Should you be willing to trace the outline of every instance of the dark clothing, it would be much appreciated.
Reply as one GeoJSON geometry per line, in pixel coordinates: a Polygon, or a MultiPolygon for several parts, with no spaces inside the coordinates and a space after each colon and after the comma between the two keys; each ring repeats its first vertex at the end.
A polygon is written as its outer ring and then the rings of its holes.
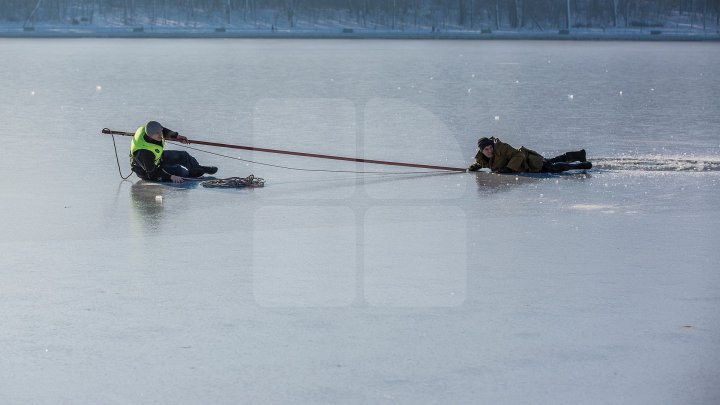
{"type": "MultiPolygon", "coordinates": [[[[169,150],[163,150],[159,167],[155,165],[155,155],[149,150],[142,149],[134,152],[131,164],[131,170],[144,180],[166,182],[171,181],[171,175],[183,177],[197,177],[192,175],[202,175],[202,171],[199,164],[196,159],[187,152],[183,151],[169,150]]],[[[178,133],[163,127],[163,137],[166,139],[177,139],[178,133]]],[[[158,142],[145,135],[144,140],[149,143],[162,146],[162,142],[158,142]]]]}
{"type": "Polygon", "coordinates": [[[483,154],[481,149],[475,156],[476,163],[469,167],[469,171],[476,171],[483,168],[487,168],[494,172],[502,171],[515,172],[541,172],[543,165],[543,157],[536,152],[523,147],[517,149],[508,144],[503,142],[496,138],[490,138],[493,142],[494,154],[493,158],[489,159],[483,154]]]}
{"type": "Polygon", "coordinates": [[[492,142],[494,153],[493,158],[487,158],[480,149],[475,157],[476,162],[467,169],[470,171],[476,171],[480,169],[487,168],[496,173],[531,172],[551,172],[555,173],[567,170],[580,169],[588,169],[592,166],[590,162],[586,162],[584,150],[562,154],[551,159],[546,159],[541,155],[533,150],[522,147],[518,149],[493,137],[489,138],[492,142]],[[570,162],[581,162],[577,164],[570,162]]]}

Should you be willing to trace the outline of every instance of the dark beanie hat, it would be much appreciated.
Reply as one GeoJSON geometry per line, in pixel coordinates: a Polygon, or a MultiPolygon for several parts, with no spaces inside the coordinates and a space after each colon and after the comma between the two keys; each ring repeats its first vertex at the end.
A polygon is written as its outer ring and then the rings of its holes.
{"type": "Polygon", "coordinates": [[[478,140],[478,148],[481,150],[490,145],[493,145],[494,142],[490,139],[486,137],[483,137],[478,140]]]}
{"type": "Polygon", "coordinates": [[[162,126],[159,122],[155,121],[149,121],[145,126],[145,130],[147,134],[153,134],[162,132],[163,127],[162,126]]]}

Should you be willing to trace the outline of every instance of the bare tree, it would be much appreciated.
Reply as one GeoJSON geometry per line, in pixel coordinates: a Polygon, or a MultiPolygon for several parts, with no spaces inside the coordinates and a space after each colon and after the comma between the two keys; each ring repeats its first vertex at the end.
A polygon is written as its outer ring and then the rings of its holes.
{"type": "Polygon", "coordinates": [[[364,27],[383,26],[393,29],[404,29],[408,25],[416,27],[431,25],[436,28],[448,26],[474,29],[479,25],[489,25],[499,29],[506,23],[515,28],[548,26],[562,28],[584,25],[617,27],[623,24],[644,26],[659,23],[678,13],[699,28],[708,29],[709,22],[720,23],[720,0],[3,0],[0,9],[0,21],[25,21],[25,25],[43,21],[60,21],[71,22],[78,19],[93,19],[97,14],[109,18],[116,15],[129,25],[137,23],[141,18],[150,20],[152,24],[159,24],[173,16],[184,15],[188,24],[195,24],[216,18],[230,25],[234,15],[241,21],[258,23],[263,15],[269,23],[286,22],[292,28],[305,19],[316,22],[322,19],[331,19],[341,23],[351,20],[364,27]]]}
{"type": "Polygon", "coordinates": [[[612,25],[613,27],[617,27],[617,20],[618,14],[619,0],[609,0],[610,2],[612,18],[612,25]]]}

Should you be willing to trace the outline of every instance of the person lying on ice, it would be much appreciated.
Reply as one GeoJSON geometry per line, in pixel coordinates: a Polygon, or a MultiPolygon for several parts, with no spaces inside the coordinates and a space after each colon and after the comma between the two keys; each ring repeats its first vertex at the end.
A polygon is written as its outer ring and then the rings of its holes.
{"type": "Polygon", "coordinates": [[[586,153],[584,149],[573,152],[568,152],[550,159],[545,158],[535,151],[522,147],[518,149],[493,137],[489,138],[483,137],[478,140],[478,146],[479,150],[475,157],[476,162],[469,167],[468,171],[475,171],[486,168],[495,173],[538,172],[545,172],[556,173],[568,170],[585,169],[590,169],[593,165],[586,160],[586,153]]]}
{"type": "Polygon", "coordinates": [[[145,125],[140,127],[136,130],[130,146],[131,168],[141,179],[153,181],[182,183],[184,177],[200,177],[204,174],[215,174],[219,168],[211,166],[201,166],[196,159],[187,152],[174,150],[164,150],[165,139],[176,140],[188,144],[187,138],[164,127],[156,121],[150,121],[145,125]]]}

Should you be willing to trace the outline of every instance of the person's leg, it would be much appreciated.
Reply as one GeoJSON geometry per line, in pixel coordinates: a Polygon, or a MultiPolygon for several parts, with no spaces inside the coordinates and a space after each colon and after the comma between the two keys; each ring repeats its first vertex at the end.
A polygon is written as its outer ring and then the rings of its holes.
{"type": "Polygon", "coordinates": [[[576,161],[572,162],[553,162],[550,160],[545,160],[541,172],[557,173],[569,170],[585,170],[593,168],[591,162],[580,162],[576,161]]]}
{"type": "Polygon", "coordinates": [[[199,168],[200,166],[196,159],[189,154],[189,153],[185,151],[171,150],[165,150],[162,155],[162,159],[163,165],[181,165],[188,169],[192,169],[199,168]]]}
{"type": "Polygon", "coordinates": [[[578,151],[569,152],[565,153],[566,157],[566,162],[585,162],[587,161],[586,156],[586,150],[582,149],[578,151]]]}
{"type": "Polygon", "coordinates": [[[561,171],[559,170],[558,170],[553,166],[558,162],[554,161],[558,158],[556,156],[555,158],[549,159],[545,159],[544,158],[542,167],[541,172],[548,173],[556,173],[561,171]]]}
{"type": "Polygon", "coordinates": [[[582,162],[586,162],[586,151],[583,149],[578,151],[569,152],[559,155],[547,160],[551,163],[566,162],[575,162],[577,161],[582,162]]]}
{"type": "Polygon", "coordinates": [[[174,175],[182,177],[192,177],[190,172],[187,168],[180,164],[168,165],[163,164],[162,169],[168,173],[172,175],[174,175]]]}
{"type": "Polygon", "coordinates": [[[186,151],[165,150],[162,157],[164,163],[169,164],[180,164],[189,170],[189,177],[201,177],[204,173],[213,174],[217,172],[217,167],[209,166],[201,166],[195,158],[186,151]]]}

